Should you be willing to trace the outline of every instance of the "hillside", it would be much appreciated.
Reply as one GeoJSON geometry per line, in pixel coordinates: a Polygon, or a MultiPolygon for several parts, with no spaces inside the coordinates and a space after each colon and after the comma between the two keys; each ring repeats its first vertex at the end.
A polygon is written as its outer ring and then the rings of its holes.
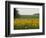
{"type": "Polygon", "coordinates": [[[15,17],[17,18],[39,18],[39,14],[35,14],[31,15],[21,15],[15,17]]]}

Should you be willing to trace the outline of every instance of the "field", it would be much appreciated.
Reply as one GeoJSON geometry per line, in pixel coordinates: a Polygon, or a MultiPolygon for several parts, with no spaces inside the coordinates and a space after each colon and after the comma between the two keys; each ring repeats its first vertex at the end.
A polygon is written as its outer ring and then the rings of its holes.
{"type": "Polygon", "coordinates": [[[18,18],[14,18],[14,29],[18,30],[23,29],[39,29],[39,16],[34,16],[36,15],[32,16],[22,16],[18,18]]]}

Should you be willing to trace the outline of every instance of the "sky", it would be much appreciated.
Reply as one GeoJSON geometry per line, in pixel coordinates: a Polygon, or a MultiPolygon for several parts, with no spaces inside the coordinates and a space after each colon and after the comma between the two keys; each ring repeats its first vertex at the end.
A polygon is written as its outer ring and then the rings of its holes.
{"type": "Polygon", "coordinates": [[[39,13],[39,9],[37,8],[17,8],[19,14],[22,15],[32,15],[36,13],[36,14],[39,13]]]}

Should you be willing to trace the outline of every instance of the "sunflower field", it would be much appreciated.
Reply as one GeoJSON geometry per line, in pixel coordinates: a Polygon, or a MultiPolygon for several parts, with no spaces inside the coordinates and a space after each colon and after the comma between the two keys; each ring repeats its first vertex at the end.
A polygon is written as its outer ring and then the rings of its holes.
{"type": "Polygon", "coordinates": [[[19,18],[15,18],[17,19],[14,19],[14,29],[39,29],[39,19],[38,18],[34,19],[35,18],[28,19],[24,18],[26,19],[19,18]]]}

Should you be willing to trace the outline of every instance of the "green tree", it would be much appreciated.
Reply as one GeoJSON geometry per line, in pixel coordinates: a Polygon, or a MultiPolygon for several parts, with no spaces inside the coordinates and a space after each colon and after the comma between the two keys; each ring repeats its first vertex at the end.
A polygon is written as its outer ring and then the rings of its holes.
{"type": "Polygon", "coordinates": [[[14,18],[19,18],[20,15],[18,13],[18,9],[17,11],[15,7],[14,9],[14,18]]]}

